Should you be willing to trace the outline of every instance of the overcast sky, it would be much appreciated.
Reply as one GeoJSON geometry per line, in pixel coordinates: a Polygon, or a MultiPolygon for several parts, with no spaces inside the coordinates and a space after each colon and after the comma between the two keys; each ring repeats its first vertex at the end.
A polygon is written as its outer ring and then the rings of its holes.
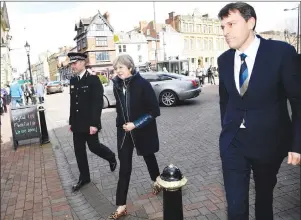
{"type": "MultiPolygon", "coordinates": [[[[145,20],[150,21],[154,19],[153,2],[54,2],[7,2],[7,6],[11,28],[10,34],[12,35],[11,49],[12,47],[11,56],[12,64],[13,68],[17,68],[18,72],[21,73],[25,71],[27,67],[27,59],[24,46],[27,40],[31,47],[31,59],[32,63],[36,62],[38,58],[38,54],[47,50],[55,52],[62,46],[75,46],[74,38],[76,34],[74,30],[75,23],[81,18],[94,16],[98,10],[102,13],[109,11],[111,23],[116,31],[130,31],[134,26],[138,26],[140,20],[145,20]]],[[[258,18],[257,31],[274,30],[282,30],[286,26],[291,26],[288,28],[297,28],[297,10],[284,12],[283,9],[296,7],[298,2],[249,2],[255,8],[258,18]]],[[[156,14],[156,23],[163,23],[168,17],[169,12],[174,11],[176,15],[192,13],[195,8],[198,8],[201,13],[209,13],[210,17],[217,17],[219,10],[228,2],[187,2],[183,3],[179,2],[155,2],[156,14]]]]}

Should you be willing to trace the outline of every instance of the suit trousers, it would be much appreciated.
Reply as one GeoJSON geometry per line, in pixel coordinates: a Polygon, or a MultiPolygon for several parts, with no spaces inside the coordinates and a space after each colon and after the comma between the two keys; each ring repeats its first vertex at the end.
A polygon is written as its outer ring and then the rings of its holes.
{"type": "Polygon", "coordinates": [[[95,133],[97,134],[91,135],[88,133],[75,132],[73,135],[74,146],[75,154],[78,166],[80,172],[80,176],[79,179],[85,181],[90,181],[90,177],[89,166],[87,157],[86,146],[86,141],[91,152],[104,159],[110,162],[114,160],[115,156],[115,154],[107,147],[99,142],[98,132],[95,133]]]}
{"type": "MultiPolygon", "coordinates": [[[[129,186],[130,178],[132,170],[132,159],[134,146],[131,138],[129,133],[127,133],[124,143],[122,148],[118,150],[118,157],[120,161],[119,180],[118,180],[116,196],[116,204],[117,206],[121,206],[126,204],[127,195],[129,186]]],[[[151,179],[151,180],[155,182],[157,177],[160,175],[159,170],[158,164],[154,153],[143,157],[146,163],[151,179]]]]}
{"type": "Polygon", "coordinates": [[[278,158],[272,161],[256,160],[249,157],[243,154],[243,150],[246,146],[243,141],[247,139],[247,130],[243,128],[240,128],[228,149],[221,155],[225,190],[226,192],[226,197],[228,205],[228,220],[249,220],[249,186],[251,169],[253,172],[253,177],[255,184],[255,190],[256,194],[255,201],[255,212],[256,220],[273,220],[273,191],[277,181],[277,174],[284,158],[278,158]]]}

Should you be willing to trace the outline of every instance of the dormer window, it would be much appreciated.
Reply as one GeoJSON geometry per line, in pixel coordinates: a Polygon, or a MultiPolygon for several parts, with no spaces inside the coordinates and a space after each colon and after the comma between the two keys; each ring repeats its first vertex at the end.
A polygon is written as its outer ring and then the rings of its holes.
{"type": "Polygon", "coordinates": [[[150,29],[147,29],[147,35],[150,35],[150,29]]]}
{"type": "Polygon", "coordinates": [[[99,31],[103,31],[104,29],[104,24],[96,24],[96,30],[99,31]]]}

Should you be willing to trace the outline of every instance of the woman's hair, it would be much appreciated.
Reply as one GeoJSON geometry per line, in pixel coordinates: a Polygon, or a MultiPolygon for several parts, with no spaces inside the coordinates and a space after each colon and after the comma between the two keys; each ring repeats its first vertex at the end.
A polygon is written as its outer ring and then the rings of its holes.
{"type": "Polygon", "coordinates": [[[113,62],[113,68],[116,69],[117,65],[120,64],[125,65],[129,70],[130,68],[132,73],[135,69],[135,65],[133,59],[130,55],[126,54],[121,54],[117,56],[113,62]]]}

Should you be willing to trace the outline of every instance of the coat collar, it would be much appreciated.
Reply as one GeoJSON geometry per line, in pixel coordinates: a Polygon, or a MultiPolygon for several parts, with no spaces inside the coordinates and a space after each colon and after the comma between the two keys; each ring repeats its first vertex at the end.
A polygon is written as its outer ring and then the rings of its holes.
{"type": "Polygon", "coordinates": [[[134,72],[132,76],[124,80],[121,79],[117,76],[116,76],[112,79],[114,86],[118,89],[122,91],[124,84],[125,83],[128,87],[133,82],[142,76],[138,72],[134,70],[134,72]]]}

